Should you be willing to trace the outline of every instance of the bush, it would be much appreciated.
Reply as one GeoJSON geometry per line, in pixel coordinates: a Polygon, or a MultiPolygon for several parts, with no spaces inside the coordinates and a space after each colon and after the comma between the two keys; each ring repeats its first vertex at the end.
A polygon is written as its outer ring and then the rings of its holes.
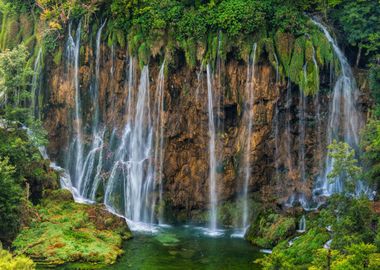
{"type": "Polygon", "coordinates": [[[0,269],[5,270],[34,270],[35,268],[35,263],[30,259],[24,256],[19,256],[13,257],[12,254],[5,250],[2,250],[0,246],[0,269]]]}
{"type": "Polygon", "coordinates": [[[9,164],[9,158],[1,158],[0,161],[0,221],[0,241],[7,241],[15,236],[19,228],[20,224],[19,218],[20,220],[21,207],[23,192],[20,184],[16,181],[15,176],[15,167],[9,164]]]}
{"type": "Polygon", "coordinates": [[[281,241],[286,239],[295,233],[296,225],[295,218],[289,217],[274,213],[262,213],[258,218],[250,227],[246,237],[252,243],[257,246],[264,248],[272,248],[281,241]]]}

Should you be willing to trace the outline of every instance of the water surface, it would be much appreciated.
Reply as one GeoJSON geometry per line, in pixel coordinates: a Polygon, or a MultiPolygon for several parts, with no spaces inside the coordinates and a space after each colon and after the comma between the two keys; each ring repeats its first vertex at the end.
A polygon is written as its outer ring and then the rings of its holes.
{"type": "Polygon", "coordinates": [[[211,237],[207,235],[207,229],[198,227],[184,226],[182,227],[157,227],[154,233],[140,232],[134,232],[134,238],[125,242],[123,248],[125,252],[116,264],[104,267],[91,265],[75,264],[69,264],[58,268],[67,270],[78,269],[130,270],[172,270],[176,269],[187,270],[198,269],[215,270],[241,270],[248,269],[257,270],[261,269],[254,261],[264,255],[242,238],[230,237],[235,232],[229,231],[225,231],[218,237],[211,237]]]}

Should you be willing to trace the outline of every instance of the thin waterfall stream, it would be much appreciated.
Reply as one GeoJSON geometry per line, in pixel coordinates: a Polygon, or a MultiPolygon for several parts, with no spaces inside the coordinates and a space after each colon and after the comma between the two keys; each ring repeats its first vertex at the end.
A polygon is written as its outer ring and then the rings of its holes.
{"type": "Polygon", "coordinates": [[[42,70],[42,64],[43,52],[42,47],[41,47],[38,52],[34,65],[34,69],[31,87],[31,107],[32,113],[35,119],[40,119],[41,114],[40,101],[41,82],[42,70]]]}
{"type": "Polygon", "coordinates": [[[207,80],[208,100],[207,104],[208,112],[208,121],[209,143],[209,190],[210,210],[209,233],[212,236],[219,235],[217,228],[217,205],[218,203],[216,185],[217,178],[216,175],[216,159],[215,155],[216,147],[216,132],[214,114],[214,105],[213,82],[213,78],[210,64],[208,64],[206,70],[207,68],[207,80]]]}
{"type": "Polygon", "coordinates": [[[256,56],[257,44],[255,43],[252,49],[252,54],[248,62],[247,74],[246,93],[248,100],[246,111],[247,131],[246,143],[244,157],[244,172],[243,195],[243,206],[242,221],[241,226],[244,234],[249,225],[249,201],[248,192],[249,182],[251,174],[251,141],[253,126],[253,120],[254,114],[253,114],[255,98],[255,70],[256,56]]]}

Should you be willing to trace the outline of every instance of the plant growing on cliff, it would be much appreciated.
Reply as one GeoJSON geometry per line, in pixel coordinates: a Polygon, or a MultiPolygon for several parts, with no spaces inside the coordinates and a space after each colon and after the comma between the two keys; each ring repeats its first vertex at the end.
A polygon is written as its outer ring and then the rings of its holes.
{"type": "Polygon", "coordinates": [[[343,142],[338,142],[334,139],[333,143],[328,146],[329,154],[328,152],[329,157],[333,159],[333,167],[331,171],[328,175],[328,177],[332,183],[339,177],[341,177],[344,179],[345,187],[350,193],[354,192],[357,182],[362,171],[361,167],[358,166],[358,161],[355,157],[355,150],[350,147],[347,143],[343,142]]]}

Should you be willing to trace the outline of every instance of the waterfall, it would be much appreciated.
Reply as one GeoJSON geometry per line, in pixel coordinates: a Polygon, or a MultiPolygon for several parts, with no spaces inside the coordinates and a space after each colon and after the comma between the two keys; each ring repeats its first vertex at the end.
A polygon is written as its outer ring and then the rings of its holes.
{"type": "MultiPolygon", "coordinates": [[[[355,105],[358,94],[356,83],[349,64],[343,53],[339,48],[336,41],[332,37],[324,25],[312,19],[312,22],[321,29],[332,46],[340,65],[340,74],[335,83],[332,94],[332,101],[331,99],[327,131],[327,145],[331,144],[334,139],[343,140],[355,149],[358,149],[360,122],[360,114],[355,105]]],[[[323,171],[317,179],[314,191],[315,195],[329,196],[334,193],[339,193],[344,191],[344,186],[343,179],[337,177],[332,183],[327,177],[334,165],[334,159],[326,155],[323,171]]]]}
{"type": "MultiPolygon", "coordinates": [[[[316,133],[317,139],[316,137],[317,147],[316,152],[321,151],[322,147],[321,130],[321,117],[320,112],[321,108],[319,94],[319,84],[317,84],[316,94],[314,98],[314,103],[315,113],[317,125],[317,135],[316,133]]],[[[314,46],[313,49],[313,54],[312,58],[315,69],[316,75],[317,76],[319,82],[319,68],[316,59],[316,54],[314,46]]],[[[322,169],[322,165],[320,161],[320,156],[316,155],[318,162],[318,169],[322,169]]]]}
{"type": "Polygon", "coordinates": [[[275,165],[276,175],[275,175],[277,183],[280,179],[279,163],[280,155],[280,141],[279,126],[280,118],[279,120],[280,115],[279,110],[279,101],[281,97],[281,94],[280,89],[278,84],[279,82],[279,62],[276,54],[274,52],[274,57],[276,64],[276,88],[278,91],[278,98],[275,105],[274,127],[275,147],[274,159],[275,165]]]}
{"type": "Polygon", "coordinates": [[[299,222],[299,226],[297,232],[302,233],[306,231],[306,220],[305,215],[302,215],[302,216],[299,222]]]}
{"type": "Polygon", "coordinates": [[[197,73],[197,85],[195,93],[195,100],[197,104],[199,100],[200,89],[201,91],[202,89],[202,84],[204,68],[203,66],[203,62],[202,62],[198,72],[197,73]]]}
{"type": "Polygon", "coordinates": [[[248,193],[249,181],[251,174],[251,166],[250,162],[251,152],[251,141],[253,125],[253,109],[254,105],[255,77],[255,68],[256,54],[257,44],[255,43],[252,50],[252,56],[250,56],[248,63],[247,72],[246,93],[248,102],[245,114],[245,121],[247,128],[247,133],[245,150],[244,157],[244,175],[243,198],[243,204],[242,227],[244,233],[249,225],[248,222],[249,216],[248,193]]]}
{"type": "Polygon", "coordinates": [[[99,96],[99,88],[100,66],[100,49],[102,32],[106,22],[104,22],[99,29],[97,33],[96,40],[96,47],[95,70],[95,77],[91,86],[92,100],[93,105],[94,109],[94,113],[92,123],[92,143],[84,164],[78,187],[80,194],[84,197],[94,201],[99,182],[100,182],[100,177],[102,166],[103,159],[104,139],[105,129],[100,127],[99,96]]]}
{"type": "Polygon", "coordinates": [[[209,225],[210,235],[217,235],[217,201],[216,178],[216,165],[217,167],[215,153],[216,137],[216,133],[214,115],[214,107],[213,103],[214,99],[213,92],[213,85],[212,81],[213,81],[210,64],[207,64],[207,78],[208,100],[208,118],[209,140],[209,188],[210,210],[210,218],[209,225]]]}
{"type": "Polygon", "coordinates": [[[292,88],[290,80],[289,80],[287,85],[286,104],[286,116],[287,114],[286,121],[286,148],[288,164],[288,169],[291,173],[293,169],[293,163],[292,159],[291,146],[292,142],[291,133],[291,120],[292,114],[291,110],[292,104],[292,88]]]}
{"type": "MultiPolygon", "coordinates": [[[[75,39],[72,37],[71,30],[72,23],[70,22],[68,30],[68,40],[66,46],[66,51],[68,79],[72,82],[75,90],[75,104],[73,120],[74,132],[72,140],[67,158],[67,164],[66,166],[71,176],[72,185],[76,188],[80,185],[81,178],[83,165],[83,155],[84,149],[83,145],[82,122],[82,118],[81,116],[82,112],[80,96],[79,73],[80,44],[81,34],[81,20],[77,27],[75,39]]],[[[83,198],[78,198],[76,198],[76,200],[83,201],[87,201],[83,198]]],[[[75,194],[79,194],[78,192],[75,194]]]]}
{"type": "Polygon", "coordinates": [[[154,155],[155,175],[154,180],[159,182],[159,223],[162,224],[163,222],[163,185],[162,181],[164,151],[164,121],[163,116],[164,110],[164,80],[165,60],[160,69],[157,84],[155,99],[156,104],[155,111],[155,120],[154,125],[155,133],[155,148],[154,155]]]}
{"type": "Polygon", "coordinates": [[[159,178],[160,199],[162,199],[162,182],[160,177],[162,177],[163,153],[163,121],[162,117],[163,103],[164,98],[163,94],[164,86],[164,63],[161,67],[158,82],[155,101],[155,110],[153,110],[153,115],[150,107],[149,82],[149,70],[146,65],[142,70],[138,90],[136,97],[133,94],[134,89],[133,84],[134,68],[134,62],[131,57],[129,67],[127,113],[128,119],[124,129],[120,143],[115,154],[115,159],[106,188],[104,202],[108,209],[113,212],[126,218],[130,225],[131,229],[136,229],[151,228],[143,223],[152,224],[155,205],[155,199],[152,195],[155,187],[155,177],[159,178]]]}
{"type": "Polygon", "coordinates": [[[42,63],[42,48],[40,48],[37,55],[34,65],[34,69],[31,87],[31,108],[32,114],[36,120],[40,118],[40,100],[39,100],[41,85],[42,63]]]}
{"type": "MultiPolygon", "coordinates": [[[[306,181],[305,157],[305,135],[306,131],[305,116],[306,102],[306,98],[302,88],[300,86],[299,93],[299,154],[298,167],[299,165],[300,177],[301,181],[304,182],[306,181]]],[[[303,68],[304,79],[306,83],[305,84],[306,86],[307,82],[307,64],[305,64],[303,68]]]]}

